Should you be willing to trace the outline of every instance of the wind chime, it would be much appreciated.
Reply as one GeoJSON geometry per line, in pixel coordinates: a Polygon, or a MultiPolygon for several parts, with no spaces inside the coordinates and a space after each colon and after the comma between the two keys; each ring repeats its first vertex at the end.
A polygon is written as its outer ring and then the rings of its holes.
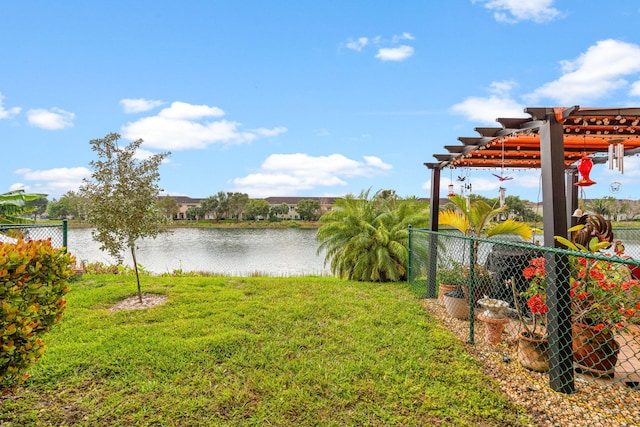
{"type": "MultiPolygon", "coordinates": [[[[617,169],[620,173],[624,174],[624,166],[623,162],[624,156],[624,152],[625,148],[623,143],[625,139],[621,138],[613,138],[608,140],[609,145],[608,148],[608,167],[610,170],[617,169]]],[[[617,131],[617,126],[613,128],[617,131]]]]}
{"type": "MultiPolygon", "coordinates": [[[[501,182],[513,179],[513,177],[504,175],[504,164],[505,152],[504,139],[502,140],[501,155],[501,170],[500,175],[492,174],[497,177],[501,182]]],[[[506,188],[501,186],[499,187],[500,197],[499,199],[500,203],[500,208],[504,208],[505,204],[505,200],[506,188]]]]}

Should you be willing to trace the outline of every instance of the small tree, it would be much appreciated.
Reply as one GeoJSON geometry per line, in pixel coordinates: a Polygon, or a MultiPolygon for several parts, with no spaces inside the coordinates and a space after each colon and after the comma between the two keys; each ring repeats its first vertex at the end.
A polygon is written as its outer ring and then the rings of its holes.
{"type": "Polygon", "coordinates": [[[281,219],[289,212],[289,207],[286,203],[282,203],[278,205],[271,206],[270,211],[270,215],[272,218],[281,219]]]}
{"type": "Polygon", "coordinates": [[[79,191],[89,200],[88,220],[96,229],[92,232],[93,238],[101,244],[101,250],[106,250],[121,263],[123,259],[123,251],[130,247],[136,276],[139,302],[143,303],[135,249],[136,240],[145,237],[156,237],[160,230],[160,225],[167,221],[157,206],[158,196],[161,190],[157,184],[159,177],[158,169],[163,159],[170,155],[170,152],[155,154],[143,160],[135,159],[135,153],[143,142],[140,138],[122,149],[116,144],[121,135],[112,132],[103,138],[89,141],[93,150],[98,154],[99,160],[89,162],[93,170],[92,181],[85,179],[79,191]]]}
{"type": "Polygon", "coordinates": [[[246,209],[246,214],[249,219],[255,219],[259,217],[265,218],[269,216],[270,205],[266,200],[262,199],[251,199],[248,203],[246,209]]]}
{"type": "Polygon", "coordinates": [[[170,196],[165,196],[158,199],[158,206],[166,217],[169,219],[173,219],[179,212],[180,208],[180,205],[174,197],[170,196]]]}
{"type": "Polygon", "coordinates": [[[320,205],[318,201],[313,199],[304,199],[297,203],[296,210],[300,216],[304,220],[315,220],[318,218],[318,214],[320,210],[320,205]]]}

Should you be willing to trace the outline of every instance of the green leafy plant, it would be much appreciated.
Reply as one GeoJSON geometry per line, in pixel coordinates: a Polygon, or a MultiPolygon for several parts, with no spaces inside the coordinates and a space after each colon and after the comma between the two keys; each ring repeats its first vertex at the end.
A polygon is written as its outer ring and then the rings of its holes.
{"type": "Polygon", "coordinates": [[[39,359],[45,351],[45,343],[42,338],[62,317],[66,302],[63,297],[69,291],[67,280],[74,274],[73,267],[76,259],[61,249],[53,248],[50,241],[19,241],[15,244],[8,243],[0,244],[0,388],[3,393],[11,390],[26,380],[30,376],[26,373],[39,359]]]}
{"type": "Polygon", "coordinates": [[[455,261],[450,261],[446,266],[442,266],[438,267],[437,273],[438,283],[447,284],[455,286],[459,286],[466,285],[468,280],[468,267],[464,266],[460,263],[455,261]]]}
{"type": "Polygon", "coordinates": [[[46,194],[28,194],[23,191],[25,190],[16,190],[0,194],[0,224],[20,224],[30,222],[22,217],[21,216],[34,211],[37,208],[28,204],[28,203],[46,197],[46,194]]]}
{"type": "Polygon", "coordinates": [[[161,163],[170,153],[155,154],[141,161],[135,156],[143,141],[140,139],[132,142],[127,146],[120,148],[117,143],[121,136],[112,132],[101,139],[91,140],[92,149],[98,154],[99,160],[89,162],[94,171],[91,180],[85,180],[80,189],[80,194],[88,200],[88,221],[96,228],[92,233],[95,240],[101,244],[101,249],[107,251],[121,263],[124,250],[130,249],[136,274],[139,302],[142,303],[142,296],[139,271],[136,255],[136,240],[146,237],[155,238],[161,230],[160,226],[168,220],[157,206],[160,189],[157,184],[159,177],[158,169],[161,163]]]}

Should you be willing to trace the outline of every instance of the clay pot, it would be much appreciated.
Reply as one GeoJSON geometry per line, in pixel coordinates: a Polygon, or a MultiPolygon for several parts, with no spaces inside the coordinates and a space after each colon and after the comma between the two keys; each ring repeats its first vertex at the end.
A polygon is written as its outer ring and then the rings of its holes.
{"type": "Polygon", "coordinates": [[[522,331],[519,335],[517,355],[519,361],[522,366],[533,371],[540,372],[545,372],[549,370],[548,341],[541,336],[531,336],[527,331],[522,331]]]}
{"type": "Polygon", "coordinates": [[[506,317],[491,317],[484,313],[483,313],[478,316],[478,320],[484,322],[485,328],[485,338],[488,343],[494,345],[500,343],[502,337],[502,333],[506,325],[510,320],[506,317]]]}
{"type": "Polygon", "coordinates": [[[463,320],[467,320],[469,317],[470,307],[460,288],[457,288],[444,294],[443,298],[443,302],[448,314],[455,318],[463,320]]]}
{"type": "Polygon", "coordinates": [[[459,286],[457,285],[453,285],[444,283],[440,283],[438,286],[438,302],[442,305],[444,305],[444,294],[453,290],[457,288],[459,286]]]}
{"type": "Polygon", "coordinates": [[[610,331],[600,330],[593,326],[579,323],[574,323],[572,328],[573,338],[573,354],[574,364],[577,371],[583,373],[587,373],[599,377],[613,378],[618,357],[619,349],[619,345],[610,331]]]}

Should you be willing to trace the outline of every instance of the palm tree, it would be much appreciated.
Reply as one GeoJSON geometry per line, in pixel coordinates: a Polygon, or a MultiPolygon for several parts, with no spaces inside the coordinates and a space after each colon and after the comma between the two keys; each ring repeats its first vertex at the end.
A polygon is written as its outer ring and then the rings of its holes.
{"type": "Polygon", "coordinates": [[[0,224],[22,224],[30,221],[21,217],[21,215],[31,212],[37,208],[27,205],[26,202],[32,201],[41,198],[46,197],[46,194],[26,194],[23,189],[0,194],[0,224]]]}
{"type": "Polygon", "coordinates": [[[521,237],[525,240],[531,239],[532,233],[531,227],[525,223],[511,219],[495,223],[490,222],[496,217],[507,210],[507,206],[500,208],[495,208],[482,200],[476,200],[468,203],[464,197],[457,194],[449,198],[457,209],[445,209],[439,213],[439,225],[447,225],[457,229],[467,236],[488,238],[497,235],[504,234],[517,235],[521,237]]]}
{"type": "MultiPolygon", "coordinates": [[[[491,221],[509,208],[505,205],[501,208],[495,208],[483,200],[479,199],[469,202],[463,197],[459,195],[449,196],[450,201],[456,206],[452,209],[445,209],[439,213],[439,225],[447,225],[457,229],[467,236],[488,238],[498,235],[516,235],[521,237],[525,240],[531,239],[533,232],[528,224],[511,219],[500,222],[491,221]]],[[[490,292],[491,284],[477,280],[478,293],[475,295],[480,295],[484,292],[490,292]]],[[[476,258],[473,266],[474,274],[480,277],[490,278],[492,276],[485,276],[476,258]]],[[[479,241],[473,241],[474,254],[478,254],[479,241]]]]}
{"type": "Polygon", "coordinates": [[[320,220],[323,224],[319,229],[316,237],[321,243],[317,253],[325,252],[325,264],[329,262],[331,270],[336,276],[353,280],[383,282],[406,280],[408,265],[408,226],[425,227],[429,221],[425,205],[417,202],[416,198],[400,199],[386,192],[378,192],[370,199],[368,191],[364,191],[357,197],[350,195],[336,201],[336,208],[323,215],[320,220]]]}

